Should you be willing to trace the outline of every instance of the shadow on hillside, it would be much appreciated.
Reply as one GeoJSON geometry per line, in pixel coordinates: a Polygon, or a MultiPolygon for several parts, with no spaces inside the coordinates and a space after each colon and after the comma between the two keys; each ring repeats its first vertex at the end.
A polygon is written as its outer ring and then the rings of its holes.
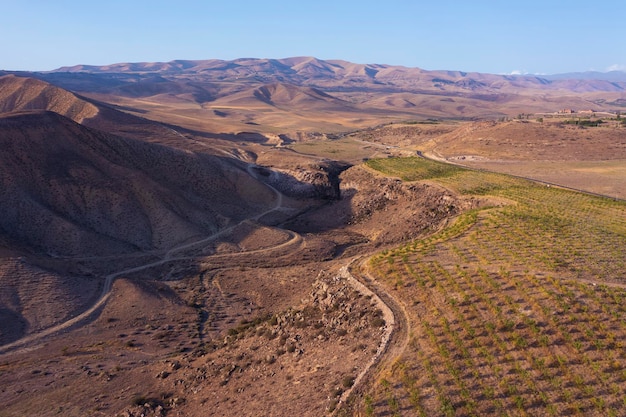
{"type": "MultiPolygon", "coordinates": [[[[239,224],[252,224],[227,233],[236,252],[237,243],[263,231],[263,225],[310,233],[342,227],[351,216],[349,198],[342,202],[339,187],[339,174],[348,166],[332,165],[291,174],[251,165],[235,157],[186,152],[172,147],[120,137],[89,129],[59,115],[47,112],[3,119],[2,131],[11,132],[4,138],[5,159],[0,158],[0,173],[12,184],[0,202],[0,243],[24,256],[25,262],[66,277],[103,278],[112,273],[125,272],[119,276],[149,281],[176,280],[202,273],[207,254],[215,253],[223,237],[217,233],[239,224]],[[276,207],[275,189],[294,203],[289,207],[276,207]],[[334,205],[334,215],[323,218],[315,217],[319,210],[334,205]],[[192,242],[206,240],[209,253],[195,247],[192,242]],[[166,257],[167,248],[184,244],[177,252],[166,257]],[[8,154],[19,157],[19,163],[13,163],[8,154]],[[258,221],[254,218],[265,213],[258,221]]],[[[294,253],[287,253],[289,259],[276,259],[265,255],[228,261],[223,267],[271,267],[281,263],[292,264],[316,259],[315,248],[305,255],[296,252],[294,246],[294,253]]],[[[0,343],[7,344],[24,336],[28,325],[6,305],[0,305],[0,343]]],[[[222,135],[224,139],[237,140],[236,135],[222,135]]]]}
{"type": "Polygon", "coordinates": [[[19,339],[25,335],[27,324],[23,317],[12,310],[5,308],[0,308],[0,346],[11,343],[19,339]]]}
{"type": "Polygon", "coordinates": [[[161,125],[173,130],[183,135],[189,135],[195,137],[210,139],[217,139],[236,143],[247,142],[263,144],[268,142],[268,138],[262,134],[253,132],[225,133],[211,133],[187,128],[172,124],[164,123],[160,123],[161,125]]]}

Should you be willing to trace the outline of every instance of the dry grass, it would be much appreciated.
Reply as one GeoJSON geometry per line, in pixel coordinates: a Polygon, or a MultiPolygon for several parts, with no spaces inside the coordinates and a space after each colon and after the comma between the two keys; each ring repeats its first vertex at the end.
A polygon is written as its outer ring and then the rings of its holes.
{"type": "Polygon", "coordinates": [[[412,150],[419,150],[429,155],[463,165],[535,179],[612,197],[626,198],[625,166],[626,154],[625,128],[609,118],[600,127],[584,127],[565,124],[563,118],[546,119],[543,124],[532,118],[505,122],[488,121],[452,124],[444,123],[429,125],[393,125],[356,133],[354,138],[389,146],[393,145],[412,150]]]}
{"type": "Polygon", "coordinates": [[[334,140],[323,140],[305,141],[294,143],[288,147],[299,153],[313,155],[329,159],[347,161],[355,163],[359,163],[365,158],[367,158],[375,154],[376,150],[371,147],[365,146],[361,143],[348,138],[334,140]]]}
{"type": "Polygon", "coordinates": [[[504,173],[526,177],[589,192],[626,200],[626,159],[620,160],[582,161],[533,161],[497,162],[482,161],[470,162],[471,166],[504,173]]]}

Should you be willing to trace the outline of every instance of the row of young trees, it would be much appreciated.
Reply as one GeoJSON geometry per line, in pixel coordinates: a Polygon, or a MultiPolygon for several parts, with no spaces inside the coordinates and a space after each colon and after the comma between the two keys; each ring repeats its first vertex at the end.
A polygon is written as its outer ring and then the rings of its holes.
{"type": "MultiPolygon", "coordinates": [[[[436,234],[373,257],[370,263],[371,272],[405,305],[411,324],[411,345],[368,395],[364,410],[368,415],[519,415],[588,415],[619,416],[626,410],[626,291],[619,285],[626,284],[624,249],[626,245],[626,203],[542,186],[500,175],[460,170],[434,180],[461,193],[496,198],[509,204],[484,208],[465,213],[449,226],[436,234]]],[[[428,161],[414,161],[418,165],[435,163],[428,161]]]]}

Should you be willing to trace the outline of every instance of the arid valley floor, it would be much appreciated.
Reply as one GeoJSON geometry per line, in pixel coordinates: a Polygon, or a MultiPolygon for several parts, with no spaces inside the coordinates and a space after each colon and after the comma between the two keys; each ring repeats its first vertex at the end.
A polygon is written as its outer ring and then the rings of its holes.
{"type": "Polygon", "coordinates": [[[626,414],[626,126],[622,112],[626,105],[626,81],[547,79],[364,65],[307,58],[278,60],[192,61],[69,67],[46,73],[0,72],[0,416],[349,416],[487,416],[621,416],[626,414]]]}

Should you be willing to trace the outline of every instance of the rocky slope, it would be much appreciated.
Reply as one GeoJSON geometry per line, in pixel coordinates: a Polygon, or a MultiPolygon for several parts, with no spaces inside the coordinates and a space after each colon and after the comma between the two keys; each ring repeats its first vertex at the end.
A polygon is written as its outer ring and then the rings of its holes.
{"type": "Polygon", "coordinates": [[[274,203],[274,193],[251,177],[235,160],[185,152],[162,146],[119,137],[86,128],[53,112],[6,115],[0,119],[0,185],[3,197],[0,207],[0,229],[7,240],[20,247],[39,252],[63,256],[89,256],[168,248],[193,237],[213,233],[231,223],[268,208],[274,203]]]}

